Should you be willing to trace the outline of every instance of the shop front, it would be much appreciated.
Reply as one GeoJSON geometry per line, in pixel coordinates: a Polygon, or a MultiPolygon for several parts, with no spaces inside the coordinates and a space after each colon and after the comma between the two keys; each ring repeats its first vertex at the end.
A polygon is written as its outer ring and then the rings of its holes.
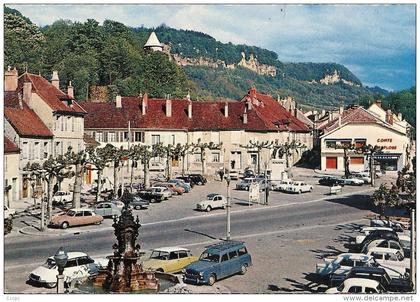
{"type": "Polygon", "coordinates": [[[374,156],[375,164],[376,165],[380,166],[381,171],[382,170],[389,171],[399,171],[402,165],[402,154],[392,153],[388,153],[384,154],[378,154],[374,156]]]}

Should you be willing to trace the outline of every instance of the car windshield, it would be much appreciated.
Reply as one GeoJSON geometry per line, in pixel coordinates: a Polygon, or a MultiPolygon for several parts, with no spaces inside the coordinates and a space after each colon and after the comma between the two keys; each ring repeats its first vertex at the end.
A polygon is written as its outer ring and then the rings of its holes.
{"type": "Polygon", "coordinates": [[[152,259],[164,260],[168,260],[169,258],[169,254],[168,252],[160,251],[153,251],[150,257],[152,259]]]}
{"type": "Polygon", "coordinates": [[[207,195],[207,197],[208,200],[213,200],[213,198],[217,195],[215,194],[211,194],[207,195]]]}
{"type": "Polygon", "coordinates": [[[205,252],[200,256],[200,260],[212,262],[214,262],[218,263],[219,261],[219,255],[206,252],[205,252]]]}
{"type": "Polygon", "coordinates": [[[76,214],[75,211],[71,210],[70,210],[67,212],[60,215],[76,216],[74,215],[76,214]]]}
{"type": "Polygon", "coordinates": [[[46,262],[46,264],[45,262],[42,266],[46,268],[50,269],[54,268],[56,264],[54,259],[50,258],[48,258],[46,262]]]}

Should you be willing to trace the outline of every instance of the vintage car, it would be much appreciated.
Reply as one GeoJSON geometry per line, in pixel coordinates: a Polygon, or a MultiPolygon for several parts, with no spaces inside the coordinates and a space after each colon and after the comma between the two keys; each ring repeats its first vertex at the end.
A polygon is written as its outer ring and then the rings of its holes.
{"type": "Polygon", "coordinates": [[[310,192],[313,190],[313,186],[301,181],[295,181],[286,187],[285,192],[294,193],[298,193],[300,194],[304,192],[310,192]]]}
{"type": "Polygon", "coordinates": [[[361,253],[367,254],[372,248],[377,247],[381,247],[394,249],[399,250],[404,256],[404,249],[400,243],[400,242],[394,240],[382,239],[377,239],[370,242],[369,242],[362,248],[361,253]]]}
{"type": "Polygon", "coordinates": [[[104,218],[100,215],[95,214],[94,210],[90,209],[80,208],[74,208],[64,212],[56,215],[51,218],[50,226],[56,226],[65,229],[71,226],[78,226],[92,224],[101,224],[104,218]]]}
{"type": "Polygon", "coordinates": [[[291,185],[294,181],[290,179],[286,179],[286,180],[281,181],[277,183],[277,185],[274,190],[277,191],[285,191],[287,186],[291,185]]]}
{"type": "Polygon", "coordinates": [[[255,183],[255,178],[244,178],[244,179],[240,181],[240,182],[236,184],[236,189],[239,190],[246,190],[248,191],[250,186],[254,181],[255,183]]]}
{"type": "Polygon", "coordinates": [[[242,176],[243,180],[245,178],[255,178],[255,174],[253,170],[247,169],[246,169],[243,174],[243,178],[242,176]]]}
{"type": "Polygon", "coordinates": [[[339,287],[335,287],[327,289],[325,293],[332,294],[343,293],[341,294],[347,293],[351,293],[360,294],[364,293],[369,294],[377,294],[386,292],[382,285],[377,281],[363,278],[350,278],[345,280],[339,287]]]}
{"type": "MultiPolygon", "coordinates": [[[[383,239],[399,241],[399,238],[396,232],[387,230],[375,230],[371,232],[361,241],[360,245],[355,242],[352,244],[348,245],[349,249],[353,250],[354,251],[359,251],[368,243],[374,240],[379,239],[383,239]]],[[[357,239],[360,241],[361,238],[357,239]]],[[[362,236],[364,235],[359,235],[362,236]]]]}
{"type": "Polygon", "coordinates": [[[183,187],[179,186],[176,184],[174,183],[162,182],[160,183],[156,183],[152,186],[157,187],[163,187],[168,189],[172,191],[174,195],[182,195],[185,191],[185,189],[183,187]]]}
{"type": "Polygon", "coordinates": [[[358,178],[364,181],[364,183],[369,184],[367,183],[371,183],[371,179],[370,174],[369,172],[359,172],[361,173],[357,173],[353,174],[353,177],[358,178]]]}
{"type": "Polygon", "coordinates": [[[147,209],[149,206],[149,201],[145,200],[138,196],[134,196],[132,201],[129,204],[131,207],[137,210],[143,209],[147,209]]]}
{"type": "Polygon", "coordinates": [[[227,202],[226,198],[222,195],[216,193],[212,193],[207,195],[207,199],[200,201],[196,206],[197,210],[207,211],[208,212],[214,209],[219,208],[225,208],[227,202]]]}
{"type": "Polygon", "coordinates": [[[377,266],[373,257],[365,254],[355,253],[342,253],[333,258],[324,258],[324,263],[320,263],[316,264],[316,274],[323,276],[330,277],[333,275],[347,274],[351,268],[358,266],[377,266]]]}
{"type": "Polygon", "coordinates": [[[151,203],[157,202],[161,202],[162,200],[166,200],[172,197],[172,191],[164,187],[152,187],[145,190],[140,191],[137,195],[141,198],[147,200],[151,203]]]}
{"type": "Polygon", "coordinates": [[[364,180],[360,179],[361,178],[352,177],[346,178],[344,175],[341,180],[341,184],[347,185],[358,186],[362,186],[364,184],[364,180]]]}
{"type": "Polygon", "coordinates": [[[188,176],[190,177],[195,184],[200,185],[205,185],[207,182],[207,180],[203,175],[199,174],[189,174],[188,176]]]}
{"type": "Polygon", "coordinates": [[[103,202],[96,204],[94,208],[95,214],[100,215],[104,217],[111,217],[120,216],[121,214],[121,209],[115,204],[111,202],[103,202]]]}
{"type": "Polygon", "coordinates": [[[73,193],[66,191],[57,191],[52,198],[52,201],[53,205],[57,205],[59,204],[63,205],[67,203],[67,202],[71,202],[73,198],[73,193]]]}
{"type": "Polygon", "coordinates": [[[229,176],[231,180],[238,180],[239,178],[239,172],[236,170],[230,170],[228,174],[228,176],[229,176]]]}
{"type": "Polygon", "coordinates": [[[213,285],[216,281],[233,275],[238,273],[245,274],[248,267],[252,265],[251,255],[248,252],[245,246],[244,242],[234,241],[226,241],[209,246],[207,246],[205,251],[200,256],[199,260],[189,265],[182,270],[184,282],[188,283],[213,285]]]}
{"type": "Polygon", "coordinates": [[[189,193],[191,191],[191,187],[190,184],[185,182],[184,180],[180,179],[171,179],[167,182],[169,183],[173,183],[179,187],[181,187],[183,188],[185,193],[189,193]]]}
{"type": "Polygon", "coordinates": [[[356,244],[358,244],[362,243],[365,238],[371,233],[378,230],[381,230],[393,232],[393,229],[389,227],[365,227],[361,229],[361,233],[363,233],[363,235],[357,235],[355,239],[356,244]]]}
{"type": "Polygon", "coordinates": [[[149,259],[143,262],[143,267],[148,270],[159,271],[157,272],[174,273],[179,272],[186,266],[194,262],[198,259],[197,257],[192,255],[189,249],[178,247],[162,247],[153,250],[151,254],[149,259]]]}
{"type": "Polygon", "coordinates": [[[343,180],[339,178],[335,177],[325,176],[321,178],[318,181],[319,184],[324,186],[328,186],[339,185],[343,183],[343,180]]]}
{"type": "MultiPolygon", "coordinates": [[[[94,260],[85,253],[81,252],[67,252],[68,259],[63,272],[65,282],[69,283],[76,279],[82,280],[97,274],[100,268],[107,266],[108,260],[106,259],[100,259],[94,260]]],[[[45,286],[49,288],[55,287],[58,273],[58,269],[53,256],[51,255],[43,265],[38,267],[29,274],[29,283],[45,286]]]]}
{"type": "Polygon", "coordinates": [[[186,184],[190,185],[191,189],[195,186],[195,184],[193,180],[188,176],[179,176],[175,178],[178,179],[179,179],[185,182],[186,184]]]}
{"type": "Polygon", "coordinates": [[[408,275],[410,266],[410,258],[405,258],[403,254],[400,250],[396,249],[379,247],[373,247],[368,251],[368,255],[372,256],[379,265],[387,270],[388,274],[393,278],[398,278],[403,276],[408,275]]]}

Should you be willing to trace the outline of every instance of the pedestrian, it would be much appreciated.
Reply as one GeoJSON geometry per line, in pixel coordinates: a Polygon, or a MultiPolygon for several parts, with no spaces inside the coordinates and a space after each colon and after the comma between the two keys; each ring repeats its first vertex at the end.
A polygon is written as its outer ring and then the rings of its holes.
{"type": "Polygon", "coordinates": [[[219,171],[220,181],[223,181],[224,175],[225,173],[224,168],[221,168],[219,171]]]}
{"type": "Polygon", "coordinates": [[[122,185],[120,184],[118,189],[117,192],[117,198],[121,198],[122,194],[122,185]]]}
{"type": "Polygon", "coordinates": [[[54,196],[56,192],[57,193],[59,189],[58,183],[56,183],[53,188],[53,194],[54,196]]]}

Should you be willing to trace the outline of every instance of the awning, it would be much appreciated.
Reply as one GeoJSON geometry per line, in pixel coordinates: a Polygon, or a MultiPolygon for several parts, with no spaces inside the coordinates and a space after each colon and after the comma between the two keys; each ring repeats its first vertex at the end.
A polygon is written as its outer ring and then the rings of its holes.
{"type": "Polygon", "coordinates": [[[391,159],[398,160],[399,158],[402,154],[389,153],[387,154],[378,154],[374,155],[374,159],[379,160],[384,159],[389,160],[391,159]]]}

